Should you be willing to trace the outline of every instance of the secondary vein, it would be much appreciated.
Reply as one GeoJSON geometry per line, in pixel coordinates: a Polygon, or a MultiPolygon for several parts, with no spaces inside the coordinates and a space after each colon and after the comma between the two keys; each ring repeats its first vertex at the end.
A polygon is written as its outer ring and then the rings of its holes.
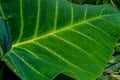
{"type": "Polygon", "coordinates": [[[24,1],[20,0],[20,11],[21,23],[20,32],[19,37],[17,41],[18,44],[21,39],[23,34],[24,23],[23,16],[23,2],[24,1]]]}

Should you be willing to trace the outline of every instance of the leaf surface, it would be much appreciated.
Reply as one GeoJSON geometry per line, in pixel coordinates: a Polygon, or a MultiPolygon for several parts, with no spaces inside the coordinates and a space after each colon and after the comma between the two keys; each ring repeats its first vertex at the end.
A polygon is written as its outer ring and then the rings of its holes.
{"type": "Polygon", "coordinates": [[[3,16],[2,17],[1,10],[1,5],[0,8],[0,58],[3,54],[4,53],[8,52],[11,48],[11,40],[10,31],[7,23],[3,16]]]}
{"type": "Polygon", "coordinates": [[[11,29],[13,44],[12,48],[3,58],[3,59],[10,68],[23,80],[51,80],[55,78],[59,73],[67,72],[72,74],[77,80],[94,80],[101,74],[105,67],[112,54],[117,41],[120,34],[119,32],[120,30],[120,16],[119,12],[115,10],[111,7],[108,5],[97,6],[91,5],[78,5],[67,2],[67,0],[8,0],[6,1],[2,0],[2,4],[5,15],[7,18],[11,29]]]}

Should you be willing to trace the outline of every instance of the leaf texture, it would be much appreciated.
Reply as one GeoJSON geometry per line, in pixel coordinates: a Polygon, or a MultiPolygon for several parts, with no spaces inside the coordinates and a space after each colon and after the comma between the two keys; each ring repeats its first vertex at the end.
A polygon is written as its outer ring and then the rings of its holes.
{"type": "Polygon", "coordinates": [[[4,55],[3,54],[3,53],[7,53],[11,48],[11,41],[10,30],[8,26],[8,24],[4,17],[2,13],[2,9],[0,4],[0,56],[4,55]]]}
{"type": "Polygon", "coordinates": [[[7,17],[11,30],[12,35],[13,43],[12,49],[3,57],[3,59],[10,68],[23,80],[52,80],[60,73],[66,72],[70,72],[74,75],[77,80],[94,80],[101,74],[104,69],[106,65],[106,64],[112,55],[115,46],[119,36],[120,36],[119,32],[120,30],[120,16],[119,12],[115,10],[111,7],[108,5],[95,6],[93,5],[78,5],[67,2],[67,0],[3,0],[1,1],[6,18],[7,17]]]}

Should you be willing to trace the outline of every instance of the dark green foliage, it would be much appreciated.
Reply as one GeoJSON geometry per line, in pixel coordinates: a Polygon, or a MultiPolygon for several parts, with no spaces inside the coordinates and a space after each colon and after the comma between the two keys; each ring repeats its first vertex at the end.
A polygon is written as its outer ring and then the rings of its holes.
{"type": "Polygon", "coordinates": [[[0,18],[0,33],[1,31],[0,38],[0,45],[3,51],[0,50],[0,54],[1,54],[5,53],[9,51],[11,47],[11,41],[10,30],[6,21],[2,18],[0,18]]]}
{"type": "MultiPolygon", "coordinates": [[[[108,21],[102,22],[99,18],[97,19],[92,16],[98,16],[100,10],[103,14],[99,15],[104,19],[111,19],[114,22],[112,19],[117,19],[117,17],[116,16],[111,16],[111,14],[106,18],[106,14],[107,16],[109,11],[109,13],[116,15],[118,12],[109,7],[108,8],[108,12],[106,11],[107,9],[106,9],[104,14],[104,5],[103,7],[95,6],[91,6],[87,5],[81,6],[81,9],[80,14],[84,8],[88,8],[83,11],[85,14],[85,11],[89,13],[91,15],[86,16],[83,18],[87,21],[82,23],[78,21],[83,21],[82,20],[84,15],[78,15],[82,18],[79,20],[78,16],[76,16],[80,8],[76,7],[78,5],[73,5],[77,12],[73,14],[73,18],[75,17],[74,21],[72,22],[76,25],[71,24],[70,26],[74,26],[69,28],[73,29],[72,28],[84,33],[88,38],[91,37],[95,38],[95,40],[99,40],[100,35],[96,35],[92,36],[86,31],[87,29],[89,33],[89,29],[83,27],[85,26],[89,28],[93,26],[86,23],[87,22],[95,25],[96,27],[102,31],[100,33],[110,33],[108,34],[104,34],[104,36],[102,35],[104,39],[99,43],[101,43],[111,49],[108,49],[104,48],[97,44],[96,45],[94,40],[87,39],[81,35],[79,35],[75,33],[74,34],[69,31],[68,25],[70,24],[70,17],[65,17],[71,15],[68,13],[70,6],[70,5],[65,2],[60,1],[58,8],[59,9],[58,14],[62,14],[58,16],[58,23],[54,25],[52,25],[55,21],[52,14],[54,14],[55,10],[53,7],[48,7],[48,4],[52,5],[50,4],[52,3],[48,0],[49,3],[46,4],[47,0],[43,0],[42,2],[42,6],[38,7],[38,9],[42,7],[40,16],[42,16],[42,18],[40,18],[41,23],[39,24],[40,28],[38,32],[36,34],[38,35],[32,35],[33,32],[34,34],[34,27],[36,20],[33,15],[36,15],[37,10],[35,5],[36,3],[29,6],[29,2],[28,5],[26,0],[23,4],[27,4],[23,6],[27,8],[23,8],[24,14],[23,18],[25,19],[25,25],[23,22],[22,26],[26,29],[24,29],[24,33],[20,33],[23,36],[18,36],[21,30],[17,27],[20,26],[20,20],[22,14],[19,14],[19,8],[17,4],[20,3],[16,0],[16,4],[12,5],[11,6],[12,1],[14,2],[14,0],[8,2],[9,6],[5,7],[4,10],[8,18],[8,21],[10,25],[13,36],[13,43],[17,41],[17,42],[12,49],[2,60],[4,60],[7,64],[21,79],[25,79],[25,80],[29,79],[33,79],[37,80],[42,78],[42,80],[46,79],[48,80],[52,79],[55,75],[56,74],[60,72],[68,69],[72,70],[79,79],[84,79],[84,80],[88,79],[90,80],[97,77],[102,72],[99,72],[103,70],[103,65],[105,68],[106,62],[111,55],[112,57],[111,53],[113,50],[116,43],[117,38],[112,34],[119,34],[119,30],[118,25],[114,24],[116,25],[110,24],[112,23],[108,21]],[[78,66],[79,64],[74,58],[69,60],[74,62],[73,63],[72,67],[67,60],[64,64],[64,61],[61,61],[61,57],[59,57],[59,52],[61,53],[68,54],[70,55],[68,55],[64,56],[66,60],[70,58],[71,57],[76,57],[73,55],[69,54],[70,52],[78,53],[80,52],[73,52],[78,50],[74,48],[78,44],[84,44],[79,42],[84,42],[85,46],[83,45],[83,47],[78,45],[78,46],[84,48],[87,52],[87,50],[92,52],[88,55],[93,54],[93,56],[97,57],[99,59],[89,59],[88,56],[80,60],[78,61],[84,61],[83,59],[87,59],[92,61],[88,63],[89,67],[85,64],[86,65],[81,65],[84,63],[82,63],[78,66]],[[98,48],[98,53],[100,48],[103,52],[102,54],[107,57],[107,60],[103,60],[103,58],[106,59],[106,58],[99,54],[96,55],[97,50],[95,50],[96,52],[92,49],[89,49],[90,47],[87,47],[89,42],[94,43],[98,48]],[[83,75],[84,71],[78,71],[74,70],[74,64],[75,64],[79,67],[81,68],[87,69],[91,74],[89,74],[83,75]],[[54,33],[55,35],[51,34],[52,29],[51,25],[54,26],[58,25],[55,28],[56,32],[54,33]],[[40,74],[39,75],[36,73],[43,70],[47,73],[42,72],[47,76],[47,78],[44,76],[40,74]],[[68,40],[73,41],[71,48],[65,41],[68,40]],[[71,35],[82,36],[79,38],[74,37],[73,39],[68,36],[71,35]],[[37,39],[32,39],[33,36],[38,37],[42,36],[43,39],[35,38],[37,39]],[[97,64],[97,70],[93,69],[93,64],[97,64]],[[49,13],[46,11],[51,11],[52,13],[51,12],[52,17],[48,16],[49,13]],[[38,49],[41,50],[39,55],[41,56],[36,57],[37,53],[39,52],[38,49]],[[91,13],[91,9],[95,10],[96,13],[91,13]],[[43,45],[44,46],[38,47],[38,43],[42,44],[43,45]],[[110,28],[108,24],[106,24],[107,22],[114,28],[110,28]],[[60,5],[64,3],[66,3],[67,9],[64,5],[60,5]],[[32,76],[28,73],[33,73],[34,77],[30,77],[32,76]],[[22,50],[22,48],[28,49],[27,52],[26,50],[22,50]],[[52,73],[52,68],[56,73],[52,73]],[[28,51],[29,49],[33,50],[33,52],[28,51]],[[32,8],[35,12],[31,11],[31,6],[32,8]],[[26,12],[28,9],[31,13],[26,12]],[[66,40],[65,40],[60,38],[61,37],[65,38],[66,40]],[[37,59],[42,57],[43,60],[37,59]],[[78,42],[76,41],[75,42],[74,39],[78,40],[78,42]],[[88,40],[87,44],[87,46],[85,41],[86,41],[88,40]],[[78,27],[73,27],[76,26],[80,26],[80,28],[78,27]],[[46,32],[48,35],[50,36],[46,36],[46,32]],[[98,36],[98,39],[94,37],[98,36]],[[51,64],[47,64],[50,62],[51,60],[51,64]],[[102,61],[104,63],[98,63],[102,61]],[[63,65],[67,63],[67,66],[63,65]],[[56,70],[54,70],[53,66],[54,66],[56,70]],[[54,56],[58,55],[57,58],[54,56]],[[46,66],[43,65],[48,65],[46,69],[46,66]],[[103,9],[103,13],[101,9],[101,8],[103,9]],[[16,24],[12,22],[14,22],[15,20],[16,24]],[[75,22],[79,23],[81,24],[75,24],[77,23],[75,22]],[[102,27],[101,26],[100,28],[101,24],[103,24],[102,27]],[[63,28],[67,26],[68,26],[67,28],[63,28]],[[60,36],[59,38],[55,36],[60,36]],[[34,58],[32,54],[36,55],[34,56],[34,58]],[[93,73],[97,73],[95,74],[93,76],[93,73]],[[93,17],[93,20],[90,18],[93,17]],[[98,7],[97,9],[94,7],[98,7]],[[68,28],[68,32],[66,29],[68,28]],[[37,44],[33,44],[33,42],[37,44]],[[54,59],[55,57],[55,61],[54,63],[54,59]],[[47,72],[49,70],[51,70],[51,71],[47,72]],[[9,15],[11,13],[12,14],[12,15],[9,15]],[[57,53],[53,52],[56,51],[57,53]],[[14,11],[13,12],[13,14],[11,12],[14,11]],[[113,30],[113,32],[110,31],[113,30]],[[107,36],[110,35],[110,37],[107,36]],[[52,44],[55,43],[55,45],[52,44]],[[52,56],[53,60],[51,58],[52,56]],[[43,66],[43,68],[40,67],[43,66]],[[51,74],[48,73],[51,72],[51,74]],[[8,13],[10,10],[9,14],[8,13]],[[50,24],[47,23],[49,22],[50,24]],[[109,27],[107,28],[104,27],[109,27]],[[80,38],[82,37],[83,39],[80,38]],[[60,48],[62,47],[63,49],[60,48]],[[52,53],[53,55],[50,54],[52,53]],[[58,60],[59,62],[56,61],[58,60]],[[29,65],[29,70],[28,68],[29,65]],[[39,68],[37,67],[40,66],[39,68]]],[[[119,75],[119,65],[120,67],[119,60],[119,48],[117,45],[116,50],[114,56],[108,64],[103,74],[98,80],[111,79],[116,75],[119,75]],[[113,73],[118,71],[118,74],[113,73]]],[[[6,35],[6,34],[10,34],[7,22],[5,21],[1,18],[0,25],[1,28],[0,31],[1,32],[0,45],[2,47],[3,53],[6,53],[11,47],[11,40],[10,35],[6,35]],[[1,31],[6,31],[4,32],[1,31]]],[[[112,5],[115,8],[119,9],[119,0],[111,1],[113,0],[68,0],[70,1],[79,4],[90,4],[99,5],[108,3],[112,5]]],[[[60,74],[53,80],[73,80],[71,75],[67,76],[62,74],[60,74]]],[[[4,67],[0,65],[0,67],[1,75],[9,73],[9,70],[5,70],[5,73],[3,73],[4,67]]],[[[90,28],[90,30],[94,32],[94,33],[98,33],[100,32],[93,28],[90,28]]],[[[2,0],[4,1],[3,7],[4,6],[6,6],[7,1],[2,0]]],[[[97,49],[94,45],[90,44],[92,48],[97,49]]],[[[52,2],[53,6],[57,6],[52,2]]],[[[1,79],[4,76],[0,76],[1,79]]],[[[0,16],[2,16],[2,14],[0,14],[0,16]]],[[[86,63],[87,61],[88,60],[85,60],[86,63]]],[[[80,54],[83,53],[82,51],[80,54]]],[[[21,2],[20,5],[21,7],[21,2]]],[[[38,20],[39,22],[39,17],[38,20]]]]}
{"type": "Polygon", "coordinates": [[[90,4],[99,5],[106,4],[110,4],[115,8],[119,9],[120,11],[120,0],[67,0],[70,1],[74,3],[81,4],[90,4]]]}

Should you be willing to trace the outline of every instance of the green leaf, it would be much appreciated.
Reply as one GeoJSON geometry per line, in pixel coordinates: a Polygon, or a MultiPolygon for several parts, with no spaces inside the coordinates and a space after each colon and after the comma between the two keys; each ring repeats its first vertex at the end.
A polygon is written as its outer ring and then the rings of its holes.
{"type": "Polygon", "coordinates": [[[0,58],[3,54],[4,53],[5,53],[10,50],[11,46],[11,39],[9,29],[7,24],[5,20],[2,19],[2,16],[0,19],[0,58]]]}
{"type": "MultiPolygon", "coordinates": [[[[0,58],[3,54],[4,53],[8,52],[11,48],[11,40],[10,29],[9,29],[7,21],[6,21],[4,13],[2,9],[1,2],[0,3],[0,58]]],[[[2,0],[0,0],[0,1],[1,1],[2,0]]]]}
{"type": "Polygon", "coordinates": [[[120,16],[119,12],[115,10],[111,7],[108,5],[97,6],[91,5],[76,5],[66,1],[68,0],[5,0],[7,1],[2,0],[2,4],[5,15],[7,18],[11,29],[13,44],[12,49],[4,56],[2,60],[4,60],[9,67],[23,80],[51,80],[55,78],[58,74],[63,73],[70,73],[66,75],[68,75],[77,79],[78,80],[95,80],[103,71],[106,65],[113,53],[114,48],[120,35],[119,30],[120,32],[120,16]]]}

